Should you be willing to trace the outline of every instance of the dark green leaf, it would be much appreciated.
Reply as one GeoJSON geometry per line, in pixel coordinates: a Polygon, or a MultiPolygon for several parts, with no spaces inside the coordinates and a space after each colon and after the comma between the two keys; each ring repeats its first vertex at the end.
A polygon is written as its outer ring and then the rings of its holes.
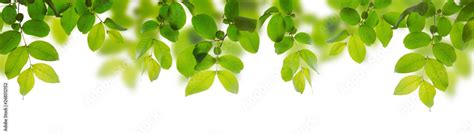
{"type": "Polygon", "coordinates": [[[124,31],[128,29],[124,27],[116,23],[116,22],[109,18],[106,18],[104,22],[105,25],[109,28],[121,31],[124,31]]]}
{"type": "Polygon", "coordinates": [[[474,39],[474,18],[472,19],[465,24],[463,31],[462,38],[465,43],[467,43],[473,39],[474,39]]]}
{"type": "Polygon", "coordinates": [[[234,41],[238,41],[239,37],[239,30],[235,24],[231,24],[227,29],[227,35],[230,40],[234,41]]]}
{"type": "Polygon", "coordinates": [[[390,0],[374,0],[374,7],[375,9],[379,9],[384,8],[390,5],[392,1],[390,0]]]}
{"type": "Polygon", "coordinates": [[[166,25],[162,26],[160,30],[160,34],[167,39],[172,42],[176,42],[178,40],[179,36],[179,31],[175,30],[169,25],[166,25]]]}
{"type": "Polygon", "coordinates": [[[231,1],[226,3],[224,13],[228,20],[229,19],[233,19],[239,16],[240,12],[240,7],[238,2],[236,1],[231,1]]]}
{"type": "Polygon", "coordinates": [[[69,35],[70,35],[72,31],[73,31],[75,27],[79,17],[78,16],[74,10],[73,8],[68,8],[62,15],[61,20],[61,24],[64,31],[69,35]]]}
{"type": "Polygon", "coordinates": [[[83,15],[79,17],[77,24],[77,26],[80,32],[82,32],[84,34],[88,33],[92,28],[94,26],[95,20],[95,16],[91,13],[87,13],[83,14],[83,15]]]}
{"type": "Polygon", "coordinates": [[[254,19],[247,18],[245,17],[239,17],[241,16],[234,18],[234,23],[237,27],[239,30],[244,31],[254,31],[256,29],[257,21],[254,19]]]}
{"type": "Polygon", "coordinates": [[[2,11],[2,18],[4,22],[8,24],[12,24],[15,23],[17,14],[16,6],[12,5],[7,5],[9,6],[4,7],[2,11]]]}
{"type": "Polygon", "coordinates": [[[44,21],[40,20],[29,20],[23,24],[23,32],[26,34],[35,36],[40,37],[45,37],[49,34],[50,30],[49,26],[44,21]]]}
{"type": "Polygon", "coordinates": [[[445,17],[440,17],[442,18],[439,18],[437,25],[437,33],[441,36],[446,36],[451,32],[452,26],[450,20],[445,17]]]}
{"type": "Polygon", "coordinates": [[[98,13],[102,13],[108,10],[112,7],[113,3],[113,0],[94,0],[93,7],[94,11],[98,13]]]}
{"type": "Polygon", "coordinates": [[[456,19],[456,21],[468,21],[472,18],[474,17],[474,2],[471,2],[471,3],[464,7],[459,13],[456,19]]]}
{"type": "Polygon", "coordinates": [[[34,3],[28,4],[28,13],[31,19],[42,20],[43,20],[46,14],[46,12],[47,10],[43,0],[34,0],[34,3]]]}
{"type": "Polygon", "coordinates": [[[415,12],[411,13],[408,17],[407,21],[407,25],[411,33],[412,32],[420,32],[424,29],[426,21],[425,23],[425,19],[426,20],[424,16],[419,15],[417,12],[415,12]]]}
{"type": "Polygon", "coordinates": [[[141,29],[141,33],[145,33],[147,32],[156,30],[159,26],[159,24],[155,21],[151,20],[147,20],[149,21],[146,21],[143,25],[141,29]]]}
{"type": "Polygon", "coordinates": [[[167,20],[172,28],[175,30],[179,30],[180,29],[185,25],[186,21],[186,14],[184,9],[179,3],[175,2],[173,2],[170,6],[168,13],[168,17],[167,20]]]}
{"type": "Polygon", "coordinates": [[[280,42],[283,38],[285,34],[285,25],[283,17],[279,14],[275,14],[277,15],[273,15],[273,16],[270,20],[268,24],[267,31],[267,33],[270,39],[275,42],[280,42]]]}
{"type": "Polygon", "coordinates": [[[462,7],[457,5],[453,0],[448,0],[444,5],[442,9],[443,16],[444,15],[452,15],[460,11],[462,7]]]}
{"type": "Polygon", "coordinates": [[[340,12],[340,16],[342,20],[346,23],[350,25],[354,25],[359,24],[360,20],[360,16],[356,10],[351,8],[343,8],[340,12]]]}
{"type": "Polygon", "coordinates": [[[0,35],[0,54],[7,54],[9,53],[18,46],[21,40],[21,34],[19,32],[11,30],[12,31],[7,31],[1,34],[0,35]]]}
{"type": "Polygon", "coordinates": [[[293,10],[293,4],[292,0],[279,0],[280,9],[284,12],[288,14],[291,14],[293,10]]]}
{"type": "Polygon", "coordinates": [[[467,43],[464,43],[463,38],[463,34],[464,24],[461,22],[455,22],[453,25],[453,26],[450,33],[450,38],[453,45],[458,49],[463,50],[467,47],[467,43]]]}
{"type": "Polygon", "coordinates": [[[192,18],[192,22],[194,30],[201,36],[207,39],[213,39],[215,38],[215,34],[217,31],[217,26],[213,18],[208,15],[204,14],[200,14],[198,15],[197,15],[192,18]]]}

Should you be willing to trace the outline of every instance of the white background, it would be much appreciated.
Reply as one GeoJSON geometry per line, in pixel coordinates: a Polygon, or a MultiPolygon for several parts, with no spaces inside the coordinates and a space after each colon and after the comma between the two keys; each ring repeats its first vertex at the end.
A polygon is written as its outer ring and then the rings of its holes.
{"type": "MultiPolygon", "coordinates": [[[[174,65],[171,70],[162,70],[158,80],[151,83],[146,76],[142,76],[137,88],[133,90],[126,88],[119,77],[108,79],[98,79],[97,72],[104,58],[90,51],[87,46],[86,37],[75,30],[67,46],[59,47],[60,61],[51,63],[60,77],[61,84],[47,84],[37,80],[34,89],[22,100],[15,78],[7,81],[3,76],[1,81],[9,83],[9,125],[7,134],[12,135],[43,134],[47,135],[122,134],[155,134],[176,135],[180,134],[207,135],[269,135],[346,134],[376,134],[399,135],[403,134],[450,135],[474,134],[474,89],[473,77],[460,78],[455,93],[451,95],[438,91],[435,100],[435,105],[430,112],[419,100],[416,92],[408,96],[393,96],[393,91],[399,80],[406,75],[393,73],[394,64],[401,56],[409,51],[403,47],[402,40],[407,31],[397,31],[388,48],[382,48],[380,44],[369,48],[365,63],[355,64],[345,50],[342,55],[331,61],[318,64],[319,74],[313,76],[313,88],[308,87],[302,96],[294,90],[292,83],[286,83],[281,80],[279,75],[283,57],[273,53],[273,46],[263,29],[260,34],[261,38],[259,54],[248,54],[243,57],[245,68],[239,76],[240,90],[238,95],[230,94],[223,89],[217,79],[210,90],[190,97],[184,97],[185,82],[174,65]]],[[[305,11],[321,16],[333,13],[323,0],[303,0],[305,11]]]]}

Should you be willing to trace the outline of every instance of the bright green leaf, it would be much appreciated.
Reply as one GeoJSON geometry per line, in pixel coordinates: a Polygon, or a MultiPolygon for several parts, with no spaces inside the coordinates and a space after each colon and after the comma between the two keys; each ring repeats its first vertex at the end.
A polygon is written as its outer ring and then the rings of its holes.
{"type": "Polygon", "coordinates": [[[61,19],[61,23],[62,27],[67,34],[70,35],[72,31],[73,31],[75,27],[79,17],[76,13],[73,8],[68,8],[62,15],[61,19]]]}
{"type": "Polygon", "coordinates": [[[366,53],[366,48],[364,44],[357,35],[352,35],[349,40],[348,45],[348,47],[349,53],[351,57],[354,61],[358,63],[362,63],[364,61],[366,53]]]}
{"type": "Polygon", "coordinates": [[[429,108],[431,108],[433,106],[434,102],[434,96],[436,95],[436,91],[434,87],[429,83],[425,81],[422,81],[419,88],[419,97],[422,102],[429,108]]]}
{"type": "Polygon", "coordinates": [[[170,6],[169,8],[167,21],[168,21],[172,29],[173,28],[174,30],[178,30],[180,29],[185,25],[186,21],[186,14],[184,8],[177,2],[173,2],[170,6]]]}
{"type": "Polygon", "coordinates": [[[398,83],[398,84],[395,89],[394,95],[406,95],[411,93],[416,90],[419,86],[422,80],[422,78],[418,76],[408,76],[404,78],[398,83]]]}
{"type": "Polygon", "coordinates": [[[370,45],[374,43],[375,43],[376,39],[376,34],[373,28],[369,26],[365,25],[363,25],[359,27],[358,33],[360,37],[360,38],[365,44],[370,45]]]}
{"type": "Polygon", "coordinates": [[[237,57],[230,55],[225,55],[218,58],[218,62],[222,67],[231,71],[235,73],[240,73],[244,66],[243,62],[237,57]]]}
{"type": "Polygon", "coordinates": [[[162,26],[160,30],[160,34],[167,39],[172,42],[176,42],[178,40],[179,36],[179,31],[175,30],[169,25],[166,25],[162,26]]]}
{"type": "Polygon", "coordinates": [[[317,56],[312,52],[306,49],[302,49],[304,50],[299,51],[299,54],[300,56],[303,60],[309,67],[315,71],[317,71],[316,67],[317,61],[317,56]]]}
{"type": "Polygon", "coordinates": [[[92,28],[88,35],[88,42],[89,48],[93,51],[95,51],[102,47],[103,44],[105,40],[105,29],[103,23],[98,23],[92,28]]]}
{"type": "Polygon", "coordinates": [[[386,47],[387,47],[391,40],[393,35],[393,31],[390,26],[386,21],[382,19],[379,23],[376,28],[376,34],[378,38],[385,48],[386,47]]]}
{"type": "Polygon", "coordinates": [[[202,71],[192,76],[187,85],[185,95],[186,96],[192,95],[197,93],[202,92],[209,89],[212,85],[214,81],[216,73],[215,71],[202,71]]]}
{"type": "Polygon", "coordinates": [[[50,66],[46,64],[42,63],[37,63],[32,66],[33,71],[36,77],[45,82],[52,83],[58,83],[60,82],[59,78],[54,69],[50,66]]]}
{"type": "Polygon", "coordinates": [[[437,59],[438,60],[445,65],[450,66],[454,65],[453,64],[456,60],[457,59],[455,50],[451,45],[444,43],[437,43],[433,45],[433,53],[434,55],[437,59]]]}
{"type": "Polygon", "coordinates": [[[395,72],[400,73],[408,73],[417,71],[424,67],[424,66],[426,62],[426,58],[423,56],[419,54],[415,53],[410,53],[401,57],[398,61],[395,67],[395,72]]]}
{"type": "Polygon", "coordinates": [[[392,0],[374,0],[374,7],[375,9],[379,9],[387,7],[391,4],[392,0]]]}
{"type": "Polygon", "coordinates": [[[443,64],[433,59],[429,59],[426,64],[425,69],[425,71],[427,75],[431,80],[436,88],[437,88],[443,91],[446,90],[449,84],[449,81],[447,71],[443,64]]]}
{"type": "Polygon", "coordinates": [[[437,25],[437,33],[441,36],[446,36],[451,32],[452,26],[450,20],[445,17],[440,17],[442,18],[439,18],[437,25]]]}
{"type": "Polygon", "coordinates": [[[295,76],[293,79],[293,83],[294,87],[296,90],[298,92],[302,94],[304,92],[305,86],[305,76],[303,72],[303,70],[300,70],[295,76]]]}
{"type": "Polygon", "coordinates": [[[229,92],[235,94],[237,94],[239,89],[239,86],[237,78],[233,73],[225,70],[220,70],[222,71],[218,71],[217,74],[219,80],[225,89],[229,92]]]}
{"type": "Polygon", "coordinates": [[[302,32],[301,32],[295,35],[296,42],[297,41],[304,44],[308,44],[308,45],[312,44],[312,40],[310,35],[306,33],[302,32]]]}
{"type": "Polygon", "coordinates": [[[284,12],[288,14],[292,13],[293,9],[293,4],[292,0],[279,0],[280,9],[284,12]]]}
{"type": "Polygon", "coordinates": [[[20,90],[20,94],[24,96],[25,96],[30,92],[34,85],[35,81],[32,69],[30,68],[21,73],[17,79],[18,85],[19,83],[20,90]]]}
{"type": "Polygon", "coordinates": [[[414,32],[409,34],[408,34],[405,38],[403,42],[406,48],[411,49],[415,49],[427,46],[429,45],[431,41],[431,37],[427,34],[423,32],[414,32]]]}
{"type": "Polygon", "coordinates": [[[337,42],[331,45],[332,46],[330,51],[329,55],[333,55],[332,56],[340,54],[344,49],[347,45],[347,43],[345,42],[337,42]]]}
{"type": "Polygon", "coordinates": [[[284,37],[283,40],[277,43],[276,42],[274,46],[275,50],[275,53],[280,54],[284,53],[293,47],[294,43],[294,39],[291,37],[284,37]]]}
{"type": "Polygon", "coordinates": [[[161,69],[160,65],[153,59],[150,57],[149,56],[147,64],[148,72],[148,76],[151,82],[152,81],[153,81],[157,79],[160,73],[161,69]]]}
{"type": "Polygon", "coordinates": [[[14,50],[8,55],[5,65],[5,74],[9,80],[15,77],[19,74],[26,63],[27,63],[29,55],[27,50],[26,47],[22,46],[23,47],[19,47],[14,50]]]}
{"type": "Polygon", "coordinates": [[[275,42],[280,42],[283,38],[285,34],[285,23],[283,17],[279,14],[275,14],[277,15],[273,15],[273,16],[270,20],[268,24],[267,30],[267,34],[270,39],[275,42]]]}
{"type": "Polygon", "coordinates": [[[111,8],[113,4],[113,0],[94,0],[93,7],[94,11],[98,13],[103,13],[111,8]]]}
{"type": "Polygon", "coordinates": [[[28,4],[27,8],[28,6],[28,13],[31,19],[42,20],[43,20],[46,14],[47,9],[46,8],[45,4],[43,0],[34,0],[34,2],[29,4],[28,4]]]}
{"type": "Polygon", "coordinates": [[[425,19],[426,20],[424,16],[421,15],[416,12],[414,12],[410,14],[407,19],[407,27],[409,28],[410,32],[420,32],[424,29],[426,21],[425,23],[425,19]]]}
{"type": "Polygon", "coordinates": [[[105,25],[109,28],[121,31],[124,31],[128,29],[124,27],[116,23],[116,22],[109,18],[106,18],[104,22],[105,25]]]}
{"type": "Polygon", "coordinates": [[[239,41],[243,48],[248,52],[253,53],[257,53],[259,49],[260,38],[259,37],[258,32],[254,32],[242,31],[240,33],[239,41]]]}
{"type": "Polygon", "coordinates": [[[58,53],[57,52],[55,48],[49,43],[44,41],[39,40],[31,43],[28,47],[28,51],[31,56],[37,59],[47,61],[55,61],[59,59],[58,53]]]}
{"type": "Polygon", "coordinates": [[[172,63],[172,58],[171,54],[170,49],[166,44],[158,40],[155,44],[154,47],[154,55],[156,59],[160,62],[161,66],[165,69],[169,69],[171,67],[172,63]]]}
{"type": "Polygon", "coordinates": [[[239,2],[235,1],[230,1],[226,3],[224,12],[225,16],[229,19],[233,19],[239,16],[240,12],[240,7],[239,2]]]}

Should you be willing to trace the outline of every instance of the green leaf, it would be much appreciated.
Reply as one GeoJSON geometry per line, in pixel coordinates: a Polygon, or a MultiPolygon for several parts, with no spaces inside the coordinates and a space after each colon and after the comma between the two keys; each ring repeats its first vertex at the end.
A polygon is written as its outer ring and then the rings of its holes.
{"type": "Polygon", "coordinates": [[[109,18],[106,18],[104,22],[105,25],[109,28],[121,31],[124,31],[128,29],[124,27],[116,23],[116,22],[109,18]]]}
{"type": "Polygon", "coordinates": [[[302,32],[301,32],[295,35],[296,42],[297,41],[304,44],[308,44],[308,45],[312,44],[312,40],[310,35],[306,33],[302,32]]]}
{"type": "Polygon", "coordinates": [[[22,46],[23,47],[19,47],[14,50],[8,55],[5,65],[5,74],[9,80],[15,77],[19,74],[26,63],[27,63],[29,55],[27,50],[26,47],[22,46]]]}
{"type": "Polygon", "coordinates": [[[315,71],[317,71],[316,67],[317,61],[317,56],[312,52],[306,49],[302,49],[304,50],[300,50],[299,53],[300,56],[303,60],[309,67],[315,71]]]}
{"type": "Polygon", "coordinates": [[[179,36],[179,31],[175,30],[169,25],[166,25],[162,26],[160,30],[160,34],[167,39],[172,42],[176,42],[178,40],[179,36]]]}
{"type": "Polygon", "coordinates": [[[474,18],[472,19],[465,24],[463,31],[462,38],[465,43],[467,43],[473,39],[474,39],[474,18]]]}
{"type": "Polygon", "coordinates": [[[4,22],[8,24],[12,24],[16,22],[16,17],[17,13],[16,6],[12,5],[7,5],[9,6],[4,7],[2,11],[2,18],[4,22]]]}
{"type": "Polygon", "coordinates": [[[305,86],[305,76],[303,72],[303,70],[300,70],[295,76],[293,79],[293,83],[294,87],[296,90],[298,92],[302,94],[304,92],[305,86]]]}
{"type": "Polygon", "coordinates": [[[472,18],[474,17],[474,4],[472,1],[471,3],[465,6],[459,13],[456,19],[456,21],[468,21],[472,18]]]}
{"type": "Polygon", "coordinates": [[[214,81],[216,73],[215,71],[202,71],[192,76],[187,85],[185,95],[186,96],[192,95],[197,93],[202,92],[209,89],[212,85],[214,81]]]}
{"type": "Polygon", "coordinates": [[[433,53],[434,55],[437,59],[438,60],[445,65],[450,66],[454,65],[453,64],[456,60],[457,59],[455,50],[451,45],[444,43],[437,43],[433,45],[433,53]]]}
{"type": "Polygon", "coordinates": [[[259,17],[258,22],[258,27],[261,27],[267,19],[271,16],[272,16],[273,13],[275,13],[279,12],[278,8],[274,7],[271,7],[267,9],[262,16],[259,17]]]}
{"type": "Polygon", "coordinates": [[[95,20],[95,16],[91,13],[86,13],[82,15],[81,15],[78,20],[77,25],[78,28],[80,32],[82,32],[84,34],[88,33],[92,28],[94,26],[95,20]]]}
{"type": "Polygon", "coordinates": [[[238,41],[239,35],[239,30],[235,24],[231,24],[227,29],[227,35],[230,40],[234,41],[238,41]]]}
{"type": "Polygon", "coordinates": [[[116,41],[118,43],[125,43],[125,41],[121,33],[115,30],[109,30],[108,29],[107,34],[111,40],[116,41]]]}
{"type": "Polygon", "coordinates": [[[293,47],[294,43],[294,39],[291,37],[284,37],[283,40],[277,43],[276,42],[274,46],[275,50],[275,53],[280,54],[284,53],[293,47]]]}
{"type": "Polygon", "coordinates": [[[194,68],[197,63],[194,54],[193,56],[193,51],[194,47],[188,47],[178,54],[176,62],[176,65],[179,72],[183,75],[187,77],[189,77],[191,76],[196,72],[194,68]]]}
{"type": "Polygon", "coordinates": [[[45,82],[52,83],[58,83],[60,82],[59,78],[56,73],[54,69],[50,66],[46,64],[42,63],[37,63],[32,66],[33,71],[36,76],[36,77],[45,82]]]}
{"type": "Polygon", "coordinates": [[[19,83],[20,90],[20,94],[24,96],[25,96],[30,92],[34,85],[35,81],[32,69],[30,68],[21,73],[17,79],[18,85],[19,83]]]}
{"type": "Polygon", "coordinates": [[[9,53],[18,46],[21,40],[21,34],[19,32],[11,30],[12,31],[7,31],[1,34],[0,35],[0,54],[7,54],[9,53]]]}
{"type": "Polygon", "coordinates": [[[227,2],[225,6],[224,13],[228,20],[229,19],[233,19],[239,16],[240,12],[240,6],[238,2],[236,1],[231,1],[227,2]]]}
{"type": "Polygon", "coordinates": [[[244,31],[254,31],[256,29],[257,21],[254,19],[243,17],[239,17],[241,16],[234,18],[234,23],[237,27],[239,30],[244,31]]]}
{"type": "Polygon", "coordinates": [[[148,76],[151,82],[152,81],[153,81],[157,79],[160,73],[161,69],[160,65],[153,59],[150,57],[149,56],[147,64],[148,72],[148,76]]]}
{"type": "Polygon", "coordinates": [[[284,81],[290,81],[293,77],[293,76],[297,71],[300,65],[300,55],[299,57],[298,53],[291,53],[293,54],[289,54],[284,60],[283,65],[281,71],[281,76],[284,81]]]}
{"type": "Polygon", "coordinates": [[[439,18],[437,25],[437,33],[441,36],[446,36],[451,32],[452,26],[450,20],[445,17],[440,17],[442,18],[439,18]]]}
{"type": "Polygon", "coordinates": [[[70,35],[72,31],[73,31],[75,27],[79,17],[76,13],[73,8],[68,8],[62,15],[61,19],[61,23],[62,27],[67,34],[70,35]]]}
{"type": "Polygon", "coordinates": [[[35,36],[40,37],[45,37],[49,34],[50,30],[49,26],[44,21],[40,20],[27,20],[23,25],[23,32],[26,34],[35,36]]]}
{"type": "Polygon", "coordinates": [[[233,73],[225,70],[220,70],[222,71],[218,71],[217,74],[219,80],[225,89],[229,92],[234,94],[238,94],[239,86],[237,78],[233,73]]]}
{"type": "Polygon", "coordinates": [[[295,21],[294,23],[293,17],[289,16],[284,16],[284,18],[285,28],[286,32],[292,33],[296,28],[295,27],[295,21]]]}
{"type": "Polygon", "coordinates": [[[42,20],[44,19],[47,10],[43,0],[34,0],[34,2],[27,5],[28,9],[28,13],[31,19],[42,20]]]}
{"type": "Polygon", "coordinates": [[[406,95],[411,93],[416,90],[419,86],[422,80],[422,78],[418,76],[408,76],[404,78],[398,83],[398,84],[395,89],[394,95],[406,95]]]}
{"type": "Polygon", "coordinates": [[[209,51],[211,50],[213,45],[212,42],[208,41],[202,41],[198,43],[197,43],[194,48],[193,53],[193,54],[195,57],[197,61],[202,61],[200,60],[204,59],[204,57],[208,55],[209,51]]]}
{"type": "Polygon", "coordinates": [[[368,17],[365,22],[364,24],[369,26],[373,28],[376,27],[379,22],[379,17],[377,13],[378,12],[372,11],[369,13],[368,12],[368,17]]]}
{"type": "Polygon", "coordinates": [[[400,20],[402,22],[398,23],[398,21],[400,17],[400,13],[396,12],[390,12],[383,15],[384,20],[388,23],[394,27],[397,26],[396,28],[401,27],[406,27],[406,21],[404,19],[400,20]]]}
{"type": "Polygon", "coordinates": [[[59,59],[59,58],[58,54],[56,50],[50,43],[43,41],[38,40],[31,43],[28,47],[28,51],[31,56],[39,60],[50,61],[55,61],[59,59]]]}
{"type": "Polygon", "coordinates": [[[74,6],[74,10],[76,11],[78,15],[82,15],[88,12],[89,8],[88,10],[88,6],[86,6],[86,0],[75,0],[74,6]]]}
{"type": "Polygon", "coordinates": [[[273,15],[273,16],[270,20],[268,24],[267,31],[268,36],[272,41],[276,42],[280,42],[283,38],[285,34],[286,26],[285,28],[285,23],[283,17],[279,14],[275,14],[277,15],[273,15]]]}
{"type": "Polygon", "coordinates": [[[347,30],[344,30],[340,32],[340,33],[333,37],[329,39],[328,39],[327,43],[332,43],[341,41],[345,39],[349,36],[349,34],[347,30]]]}
{"type": "Polygon", "coordinates": [[[138,59],[142,57],[145,53],[147,53],[150,48],[155,44],[156,40],[155,39],[151,39],[148,38],[140,40],[136,48],[136,59],[138,59]]]}
{"type": "Polygon", "coordinates": [[[386,47],[387,47],[391,40],[393,35],[393,32],[390,26],[386,21],[382,19],[378,25],[377,24],[376,30],[376,34],[378,38],[385,48],[386,47]]]}
{"type": "Polygon", "coordinates": [[[177,2],[173,2],[170,6],[169,8],[167,21],[168,21],[172,29],[173,28],[174,30],[178,30],[180,29],[185,25],[186,21],[186,14],[184,8],[177,2]]]}
{"type": "Polygon", "coordinates": [[[280,9],[284,12],[288,14],[291,14],[293,11],[293,4],[292,0],[279,0],[280,9]]]}
{"type": "Polygon", "coordinates": [[[364,61],[366,53],[366,48],[364,44],[357,35],[352,35],[349,40],[348,45],[348,47],[349,53],[351,57],[354,61],[358,63],[362,63],[364,61]]]}
{"type": "Polygon", "coordinates": [[[468,44],[464,43],[462,35],[463,35],[464,24],[461,22],[455,22],[451,30],[450,35],[451,42],[454,46],[454,47],[458,49],[463,50],[468,46],[466,45],[468,44]]]}
{"type": "Polygon", "coordinates": [[[303,72],[304,75],[307,81],[312,88],[311,74],[310,70],[307,68],[302,67],[301,72],[303,72]]]}
{"type": "Polygon", "coordinates": [[[426,21],[425,23],[425,19],[426,20],[424,16],[422,16],[416,12],[411,13],[408,17],[407,21],[407,25],[411,33],[412,32],[420,32],[424,29],[426,21]]]}
{"type": "Polygon", "coordinates": [[[147,20],[149,21],[146,21],[143,25],[141,29],[141,33],[145,33],[147,32],[156,30],[159,26],[159,24],[155,21],[151,20],[147,20]]]}
{"type": "Polygon", "coordinates": [[[359,33],[360,38],[365,44],[370,45],[374,43],[375,43],[376,38],[376,34],[373,28],[369,26],[365,25],[364,25],[360,26],[360,27],[358,31],[358,35],[359,33]]]}
{"type": "Polygon", "coordinates": [[[374,0],[374,8],[377,9],[381,9],[387,7],[391,4],[392,0],[374,0]]]}
{"type": "Polygon", "coordinates": [[[93,51],[95,51],[102,47],[103,43],[104,45],[105,37],[105,29],[103,25],[103,23],[98,23],[91,29],[88,35],[88,42],[89,48],[93,51]]]}
{"type": "Polygon", "coordinates": [[[442,11],[443,15],[452,15],[460,11],[462,7],[457,5],[453,0],[448,0],[443,6],[442,11]]]}
{"type": "Polygon", "coordinates": [[[206,70],[212,67],[216,62],[216,58],[215,58],[208,54],[207,53],[201,61],[197,61],[197,65],[193,68],[198,71],[206,70]]]}
{"type": "Polygon", "coordinates": [[[156,59],[160,62],[161,66],[165,69],[169,69],[171,67],[172,63],[172,58],[171,54],[170,49],[166,44],[158,40],[157,40],[154,46],[154,55],[156,59]]]}
{"type": "Polygon", "coordinates": [[[94,0],[93,6],[93,10],[98,13],[103,13],[111,8],[112,8],[113,2],[113,0],[94,0]]]}
{"type": "Polygon", "coordinates": [[[333,55],[332,56],[340,54],[344,49],[347,45],[347,43],[345,42],[335,42],[337,43],[334,43],[330,46],[332,46],[330,51],[329,55],[333,55]]]}
{"type": "Polygon", "coordinates": [[[192,18],[192,24],[195,31],[201,36],[207,39],[214,39],[217,31],[217,26],[213,18],[208,15],[204,14],[200,14],[195,16],[192,18]]]}
{"type": "Polygon", "coordinates": [[[244,67],[244,66],[243,62],[237,57],[230,55],[225,55],[218,58],[218,62],[222,67],[231,71],[237,74],[238,72],[239,74],[244,67]]]}
{"type": "Polygon", "coordinates": [[[427,75],[431,80],[435,87],[443,91],[445,91],[447,88],[449,84],[449,81],[447,71],[444,65],[433,59],[429,59],[426,64],[425,69],[425,71],[427,75]]]}
{"type": "Polygon", "coordinates": [[[170,7],[168,4],[165,4],[161,5],[161,6],[159,10],[159,14],[157,18],[158,20],[159,21],[163,21],[167,19],[168,18],[168,14],[170,7]]]}
{"type": "Polygon", "coordinates": [[[431,37],[427,34],[423,32],[414,32],[409,34],[405,37],[403,42],[406,48],[409,49],[415,49],[427,46],[429,45],[431,41],[431,37]]]}
{"type": "Polygon", "coordinates": [[[434,102],[434,96],[436,95],[436,91],[434,87],[429,83],[425,81],[422,81],[421,85],[420,83],[419,93],[419,97],[423,104],[429,108],[431,108],[433,106],[434,102]]]}
{"type": "Polygon", "coordinates": [[[395,67],[395,72],[400,73],[408,73],[417,71],[424,67],[424,66],[426,62],[426,58],[423,56],[419,54],[415,53],[410,53],[401,57],[398,61],[395,67]]]}
{"type": "Polygon", "coordinates": [[[259,37],[258,32],[254,32],[242,31],[240,33],[239,41],[243,48],[248,52],[253,53],[257,53],[259,49],[259,45],[260,41],[259,37]]]}
{"type": "Polygon", "coordinates": [[[359,24],[360,20],[360,16],[356,10],[351,8],[343,8],[340,12],[340,16],[342,20],[346,23],[350,25],[354,25],[359,24]]]}

